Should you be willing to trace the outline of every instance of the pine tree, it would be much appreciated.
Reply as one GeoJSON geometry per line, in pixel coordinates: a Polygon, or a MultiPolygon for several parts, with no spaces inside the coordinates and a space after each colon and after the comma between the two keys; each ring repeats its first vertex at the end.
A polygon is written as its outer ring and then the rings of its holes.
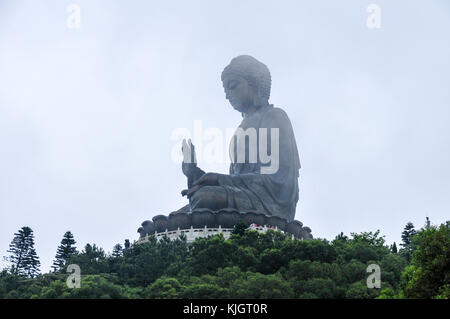
{"type": "Polygon", "coordinates": [[[248,228],[246,223],[242,221],[240,221],[235,224],[233,229],[232,234],[235,234],[241,236],[245,233],[246,229],[248,228]]]}
{"type": "Polygon", "coordinates": [[[24,275],[24,267],[25,263],[24,262],[25,256],[28,250],[26,243],[26,238],[29,233],[28,227],[24,227],[18,231],[20,232],[14,234],[14,238],[13,239],[9,246],[9,250],[6,251],[12,254],[6,259],[12,264],[11,269],[11,273],[19,275],[24,275]]]}
{"type": "Polygon", "coordinates": [[[408,222],[405,227],[403,232],[402,233],[401,237],[403,242],[399,245],[403,247],[401,250],[408,262],[410,262],[413,250],[414,250],[412,239],[416,232],[414,228],[414,225],[410,222],[408,222]]]}
{"type": "Polygon", "coordinates": [[[68,258],[72,256],[72,255],[76,253],[76,247],[74,246],[76,242],[73,235],[70,231],[67,231],[64,235],[60,245],[58,246],[57,251],[54,262],[52,268],[53,268],[55,272],[63,267],[68,258]]]}
{"type": "Polygon", "coordinates": [[[397,247],[395,241],[391,247],[391,251],[393,254],[397,254],[398,252],[397,247]]]}
{"type": "Polygon", "coordinates": [[[34,248],[31,248],[28,255],[27,255],[25,259],[27,267],[27,276],[31,278],[33,278],[38,276],[40,271],[39,270],[40,264],[39,257],[38,257],[34,248]]]}
{"type": "Polygon", "coordinates": [[[425,228],[428,229],[431,227],[430,221],[429,217],[426,217],[426,221],[425,228]]]}
{"type": "Polygon", "coordinates": [[[113,247],[112,256],[113,257],[119,257],[123,255],[123,250],[122,245],[118,244],[117,244],[113,247]]]}
{"type": "Polygon", "coordinates": [[[348,240],[348,236],[344,235],[344,233],[342,232],[335,237],[335,241],[340,241],[347,242],[348,240]]]}
{"type": "Polygon", "coordinates": [[[405,248],[410,247],[412,238],[412,236],[414,236],[416,232],[414,228],[414,225],[410,222],[408,222],[405,227],[401,237],[402,238],[402,242],[400,245],[405,248]]]}
{"type": "Polygon", "coordinates": [[[14,274],[21,275],[33,278],[39,274],[39,269],[40,265],[39,258],[36,253],[34,246],[34,235],[32,230],[30,227],[24,226],[15,234],[7,252],[11,253],[8,260],[12,263],[11,272],[14,274]]]}

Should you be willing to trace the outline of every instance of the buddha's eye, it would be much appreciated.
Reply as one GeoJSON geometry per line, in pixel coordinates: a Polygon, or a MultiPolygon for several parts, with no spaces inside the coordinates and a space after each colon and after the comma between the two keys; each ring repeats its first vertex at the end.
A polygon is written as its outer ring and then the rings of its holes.
{"type": "Polygon", "coordinates": [[[228,84],[228,89],[233,89],[237,86],[238,82],[239,81],[232,80],[234,81],[230,81],[228,84]]]}

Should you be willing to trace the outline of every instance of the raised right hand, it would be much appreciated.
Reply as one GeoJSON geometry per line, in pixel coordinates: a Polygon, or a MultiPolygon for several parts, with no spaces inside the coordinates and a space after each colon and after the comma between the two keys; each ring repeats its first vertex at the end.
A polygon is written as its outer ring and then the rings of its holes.
{"type": "Polygon", "coordinates": [[[183,159],[182,166],[182,170],[184,175],[188,178],[192,177],[194,171],[197,166],[197,162],[196,157],[195,148],[190,139],[187,142],[186,139],[183,139],[182,144],[183,159]]]}

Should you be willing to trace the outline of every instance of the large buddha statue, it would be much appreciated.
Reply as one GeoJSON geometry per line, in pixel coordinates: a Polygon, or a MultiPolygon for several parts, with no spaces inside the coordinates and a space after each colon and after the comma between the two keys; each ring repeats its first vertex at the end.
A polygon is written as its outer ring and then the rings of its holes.
{"type": "Polygon", "coordinates": [[[300,163],[294,134],[291,123],[286,113],[282,109],[269,104],[269,100],[271,88],[271,75],[266,65],[248,55],[241,55],[231,60],[230,64],[223,70],[221,78],[226,98],[234,109],[242,114],[243,118],[230,143],[230,154],[231,162],[228,175],[210,172],[206,173],[198,167],[195,158],[195,149],[190,141],[183,140],[183,150],[184,158],[181,169],[188,179],[188,189],[182,191],[182,195],[189,197],[189,204],[178,212],[193,211],[200,208],[207,208],[214,211],[226,208],[231,208],[243,212],[253,212],[281,217],[288,222],[294,220],[296,207],[299,196],[298,182],[300,163]]]}

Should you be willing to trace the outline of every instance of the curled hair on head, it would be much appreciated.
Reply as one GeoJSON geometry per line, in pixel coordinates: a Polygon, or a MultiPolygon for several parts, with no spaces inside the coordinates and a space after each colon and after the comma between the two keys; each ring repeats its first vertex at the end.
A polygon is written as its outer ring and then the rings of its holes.
{"type": "Polygon", "coordinates": [[[234,74],[239,76],[247,80],[250,86],[257,88],[259,96],[264,99],[268,100],[270,96],[271,86],[271,77],[270,72],[267,66],[261,62],[251,56],[247,55],[240,55],[240,56],[233,58],[228,66],[226,66],[222,73],[221,77],[222,82],[226,76],[230,74],[234,74]]]}

